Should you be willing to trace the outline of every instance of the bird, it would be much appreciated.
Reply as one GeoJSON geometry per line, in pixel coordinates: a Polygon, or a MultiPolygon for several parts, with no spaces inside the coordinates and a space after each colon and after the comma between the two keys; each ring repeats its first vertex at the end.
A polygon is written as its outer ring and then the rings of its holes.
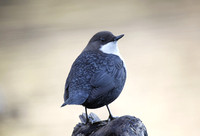
{"type": "Polygon", "coordinates": [[[86,119],[86,125],[89,121],[88,115],[87,113],[87,109],[94,109],[106,106],[109,114],[108,120],[112,120],[114,119],[108,106],[111,103],[119,96],[123,89],[126,79],[126,69],[125,64],[122,57],[121,57],[117,43],[119,39],[120,39],[125,35],[123,34],[117,36],[113,35],[110,31],[100,31],[95,34],[89,41],[87,45],[73,63],[70,71],[66,80],[64,92],[64,103],[60,106],[62,107],[66,105],[81,105],[85,107],[86,119]]]}

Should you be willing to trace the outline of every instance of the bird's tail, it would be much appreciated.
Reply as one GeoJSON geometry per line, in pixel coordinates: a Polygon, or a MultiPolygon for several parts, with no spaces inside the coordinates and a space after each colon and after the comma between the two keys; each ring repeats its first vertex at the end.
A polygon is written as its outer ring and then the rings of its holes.
{"type": "Polygon", "coordinates": [[[63,107],[68,104],[65,102],[60,106],[63,107]]]}

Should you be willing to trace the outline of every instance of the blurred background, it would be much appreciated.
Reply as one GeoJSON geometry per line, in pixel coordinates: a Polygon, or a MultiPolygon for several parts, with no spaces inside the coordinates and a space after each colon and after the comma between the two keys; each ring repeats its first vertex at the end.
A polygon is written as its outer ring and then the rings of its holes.
{"type": "MultiPolygon", "coordinates": [[[[79,115],[84,112],[83,106],[67,106],[61,109],[60,106],[63,102],[64,85],[72,63],[86,45],[91,37],[98,31],[107,30],[111,31],[114,35],[126,34],[118,43],[122,55],[126,63],[128,77],[123,91],[119,98],[109,106],[114,116],[132,115],[141,119],[146,126],[150,136],[177,136],[200,135],[200,78],[200,0],[125,0],[121,1],[113,0],[101,0],[96,1],[90,0],[33,0],[0,0],[0,136],[39,136],[46,135],[50,136],[61,135],[66,136],[71,135],[74,126],[79,122],[79,115]]],[[[108,113],[106,107],[88,111],[96,113],[101,119],[108,119],[108,113]]]]}

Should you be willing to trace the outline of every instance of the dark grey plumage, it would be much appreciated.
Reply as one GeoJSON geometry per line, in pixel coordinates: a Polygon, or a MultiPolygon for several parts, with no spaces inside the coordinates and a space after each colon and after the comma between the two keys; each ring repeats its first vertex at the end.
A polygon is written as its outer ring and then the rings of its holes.
{"type": "MultiPolygon", "coordinates": [[[[117,42],[123,35],[118,36],[114,36],[111,32],[105,31],[97,33],[93,36],[86,47],[83,51],[78,57],[73,64],[65,84],[64,103],[62,106],[69,104],[83,105],[87,108],[98,108],[106,105],[106,106],[112,102],[118,97],[122,90],[124,86],[126,78],[126,71],[124,66],[124,62],[122,61],[120,57],[115,54],[105,53],[100,50],[102,46],[106,45],[108,43],[117,42]]],[[[110,119],[112,116],[110,113],[110,119]]]]}

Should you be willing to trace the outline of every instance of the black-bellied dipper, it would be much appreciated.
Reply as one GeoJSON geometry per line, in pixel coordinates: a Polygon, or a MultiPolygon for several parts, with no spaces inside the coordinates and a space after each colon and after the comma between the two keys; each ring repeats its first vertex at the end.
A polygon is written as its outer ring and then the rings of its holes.
{"type": "Polygon", "coordinates": [[[112,102],[118,97],[122,90],[124,86],[126,78],[126,72],[125,65],[121,56],[117,45],[117,41],[125,35],[123,34],[118,36],[114,36],[111,32],[107,31],[102,31],[97,33],[91,38],[89,42],[85,48],[75,61],[72,66],[65,84],[64,103],[62,107],[68,104],[70,105],[74,104],[75,105],[82,105],[85,107],[86,117],[86,124],[89,121],[87,113],[87,108],[92,109],[99,108],[106,105],[109,113],[109,118],[110,120],[114,119],[109,109],[108,105],[112,102]]]}

